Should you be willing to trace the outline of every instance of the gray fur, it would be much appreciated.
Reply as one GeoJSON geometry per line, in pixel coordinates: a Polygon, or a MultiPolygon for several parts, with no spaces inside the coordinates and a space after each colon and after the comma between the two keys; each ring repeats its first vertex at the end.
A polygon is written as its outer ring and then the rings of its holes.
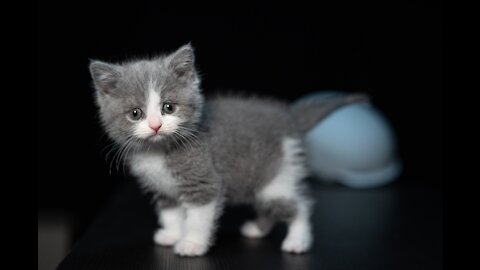
{"type": "Polygon", "coordinates": [[[360,100],[348,96],[344,96],[313,104],[306,104],[291,108],[288,104],[278,101],[252,97],[220,96],[204,102],[199,86],[199,78],[195,70],[193,50],[189,44],[169,55],[163,55],[147,60],[132,61],[121,64],[108,64],[94,60],[90,65],[90,69],[96,91],[96,99],[100,112],[102,124],[110,137],[121,146],[132,137],[132,123],[126,119],[125,113],[132,108],[145,108],[148,88],[153,84],[161,99],[178,104],[178,109],[174,115],[187,121],[181,125],[190,131],[181,137],[173,135],[157,142],[137,139],[131,155],[149,152],[163,156],[178,188],[178,194],[173,194],[153,188],[148,189],[156,195],[158,207],[162,208],[184,203],[203,205],[215,199],[235,204],[242,203],[255,204],[261,215],[274,219],[287,221],[296,215],[298,200],[285,200],[277,199],[259,202],[255,197],[279,172],[283,157],[282,142],[284,138],[301,138],[305,132],[330,112],[343,105],[360,100]]]}
{"type": "Polygon", "coordinates": [[[292,122],[288,119],[288,105],[277,101],[254,98],[218,97],[206,103],[205,110],[205,126],[208,134],[205,138],[211,152],[214,165],[226,187],[225,194],[228,202],[235,203],[252,203],[256,193],[270,180],[274,178],[279,168],[282,157],[281,139],[295,133],[292,122]]]}
{"type": "Polygon", "coordinates": [[[176,199],[169,196],[163,193],[157,192],[158,193],[153,194],[154,203],[157,211],[158,213],[161,209],[170,208],[178,205],[178,201],[176,199]]]}
{"type": "Polygon", "coordinates": [[[221,196],[222,185],[222,181],[216,170],[215,170],[209,153],[204,151],[200,146],[195,146],[192,148],[183,148],[179,150],[171,151],[167,157],[167,163],[178,183],[179,191],[180,195],[177,199],[182,202],[194,204],[205,204],[220,196],[221,196]]]}

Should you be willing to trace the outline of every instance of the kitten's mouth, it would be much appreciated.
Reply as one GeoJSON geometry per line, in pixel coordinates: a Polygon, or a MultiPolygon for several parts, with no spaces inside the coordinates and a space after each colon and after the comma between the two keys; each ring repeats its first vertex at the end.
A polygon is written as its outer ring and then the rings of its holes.
{"type": "Polygon", "coordinates": [[[154,134],[153,134],[147,138],[147,140],[153,142],[157,142],[161,140],[165,137],[164,134],[158,133],[154,134]]]}

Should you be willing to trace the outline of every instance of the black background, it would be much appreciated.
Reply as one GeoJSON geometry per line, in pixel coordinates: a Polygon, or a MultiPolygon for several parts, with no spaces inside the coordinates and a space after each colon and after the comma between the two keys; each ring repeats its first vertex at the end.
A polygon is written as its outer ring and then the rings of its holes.
{"type": "Polygon", "coordinates": [[[127,181],[122,172],[110,171],[103,150],[108,143],[98,123],[88,68],[89,58],[107,61],[121,61],[128,58],[148,56],[171,51],[190,41],[195,48],[197,66],[203,76],[203,88],[206,94],[224,89],[235,89],[250,93],[272,96],[291,101],[313,91],[334,89],[352,92],[360,91],[370,94],[373,104],[383,112],[391,122],[398,136],[400,153],[405,165],[403,184],[442,188],[442,6],[417,2],[406,2],[377,5],[362,3],[315,7],[280,13],[274,12],[271,4],[257,4],[245,9],[230,8],[236,13],[229,16],[210,16],[199,10],[195,12],[165,6],[161,3],[136,1],[129,4],[113,3],[89,3],[82,0],[81,4],[50,4],[43,1],[38,7],[38,88],[37,108],[38,150],[38,210],[65,210],[76,217],[81,231],[122,181],[127,181]]]}

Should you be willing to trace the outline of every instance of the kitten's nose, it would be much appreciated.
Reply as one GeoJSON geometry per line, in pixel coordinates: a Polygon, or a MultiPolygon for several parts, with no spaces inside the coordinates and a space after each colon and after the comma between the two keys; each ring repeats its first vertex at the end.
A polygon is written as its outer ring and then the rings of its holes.
{"type": "Polygon", "coordinates": [[[150,128],[156,132],[154,133],[158,133],[158,131],[161,127],[163,125],[159,124],[155,124],[157,125],[149,125],[150,128]]]}

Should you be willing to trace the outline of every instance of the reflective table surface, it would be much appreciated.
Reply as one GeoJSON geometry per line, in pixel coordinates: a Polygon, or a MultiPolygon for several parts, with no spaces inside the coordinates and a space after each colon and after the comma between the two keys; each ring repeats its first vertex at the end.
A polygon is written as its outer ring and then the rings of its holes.
{"type": "Polygon", "coordinates": [[[313,217],[315,241],[312,249],[309,253],[301,255],[286,254],[279,249],[286,232],[286,225],[278,225],[267,238],[258,240],[244,239],[239,232],[239,227],[245,220],[253,217],[253,210],[245,206],[228,207],[220,220],[220,226],[215,244],[204,257],[186,258],[175,255],[171,248],[156,246],[152,240],[152,234],[157,225],[149,195],[142,194],[133,180],[128,182],[119,189],[103,209],[91,226],[59,265],[58,269],[203,269],[357,269],[441,269],[443,265],[443,194],[441,188],[433,188],[428,186],[404,185],[399,181],[388,186],[366,190],[356,190],[336,185],[325,186],[312,179],[308,179],[313,196],[316,200],[313,217]]]}

